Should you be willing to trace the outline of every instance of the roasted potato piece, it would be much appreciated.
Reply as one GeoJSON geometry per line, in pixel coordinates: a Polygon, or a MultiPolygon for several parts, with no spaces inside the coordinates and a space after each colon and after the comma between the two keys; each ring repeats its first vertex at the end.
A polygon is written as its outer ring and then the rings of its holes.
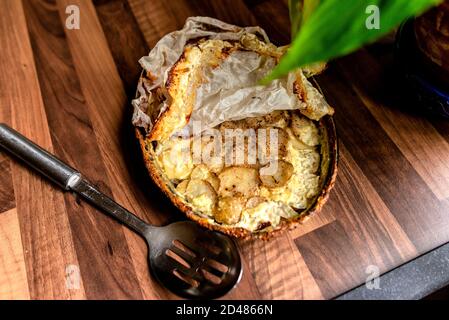
{"type": "Polygon", "coordinates": [[[286,131],[280,128],[269,127],[267,128],[263,128],[258,130],[258,160],[261,165],[265,165],[272,161],[284,158],[287,154],[288,135],[286,131]]]}
{"type": "Polygon", "coordinates": [[[295,113],[292,117],[291,126],[292,131],[298,139],[299,139],[304,143],[309,146],[317,146],[319,143],[319,133],[318,129],[312,121],[303,116],[301,116],[295,113]]]}
{"type": "Polygon", "coordinates": [[[288,126],[290,117],[288,111],[274,111],[266,115],[257,117],[255,117],[246,119],[247,124],[252,128],[267,127],[272,127],[285,128],[288,126]]]}
{"type": "Polygon", "coordinates": [[[219,195],[225,197],[233,197],[243,196],[247,197],[257,194],[260,183],[259,177],[258,170],[253,168],[235,167],[230,167],[225,169],[220,173],[218,177],[220,181],[219,195]]]}
{"type": "Polygon", "coordinates": [[[186,139],[179,137],[175,137],[165,143],[163,148],[159,156],[159,160],[163,168],[165,173],[170,180],[176,180],[174,179],[182,180],[188,178],[193,168],[193,162],[190,150],[190,139],[186,139]]]}
{"type": "Polygon", "coordinates": [[[220,124],[219,129],[222,133],[223,134],[226,129],[231,129],[233,130],[238,129],[242,129],[244,130],[250,128],[250,127],[248,124],[246,119],[241,119],[243,120],[230,121],[226,121],[220,124]]]}
{"type": "Polygon", "coordinates": [[[194,163],[201,163],[206,165],[210,172],[217,173],[223,169],[224,165],[223,148],[223,144],[222,137],[218,134],[219,135],[207,134],[202,135],[194,138],[192,142],[192,155],[194,163]]]}
{"type": "Polygon", "coordinates": [[[273,188],[280,187],[286,184],[291,177],[294,171],[293,165],[291,163],[281,160],[277,160],[279,161],[272,162],[268,165],[260,169],[259,174],[260,172],[260,179],[263,185],[269,188],[273,188]]]}
{"type": "Polygon", "coordinates": [[[190,180],[183,180],[183,181],[179,183],[176,187],[176,189],[179,193],[184,194],[186,191],[189,181],[190,180]]]}
{"type": "Polygon", "coordinates": [[[225,130],[224,133],[225,134],[224,139],[224,150],[225,166],[238,166],[252,168],[258,168],[259,166],[257,158],[257,135],[254,129],[241,130],[243,129],[237,129],[235,130],[225,130]]]}
{"type": "Polygon", "coordinates": [[[209,177],[210,173],[210,172],[206,165],[204,164],[199,164],[192,170],[190,178],[192,179],[196,179],[205,180],[209,177]]]}
{"type": "Polygon", "coordinates": [[[220,184],[220,180],[218,178],[216,174],[212,173],[211,173],[209,177],[205,180],[212,186],[216,192],[218,192],[220,184]]]}
{"type": "Polygon", "coordinates": [[[219,199],[217,209],[214,215],[215,221],[226,224],[235,224],[240,221],[242,212],[245,206],[245,198],[239,197],[225,197],[219,199]]]}
{"type": "Polygon", "coordinates": [[[220,182],[217,176],[213,173],[209,171],[208,167],[204,164],[200,164],[194,168],[191,173],[190,179],[197,179],[204,180],[210,183],[212,187],[213,187],[215,191],[218,191],[220,182]]]}
{"type": "Polygon", "coordinates": [[[309,146],[304,143],[299,139],[296,136],[293,132],[291,128],[287,128],[286,131],[289,137],[289,142],[294,149],[297,150],[312,150],[315,148],[310,146],[309,146]]]}
{"type": "Polygon", "coordinates": [[[298,99],[304,103],[299,104],[299,109],[302,114],[309,118],[317,121],[326,115],[333,115],[335,110],[331,107],[329,105],[321,94],[308,80],[302,71],[298,70],[296,80],[294,84],[293,92],[297,95],[298,99]]]}
{"type": "Polygon", "coordinates": [[[256,207],[260,204],[264,202],[266,202],[266,200],[264,197],[256,196],[257,197],[252,197],[247,200],[245,206],[246,209],[251,209],[256,207]]]}
{"type": "Polygon", "coordinates": [[[186,198],[190,202],[201,211],[209,215],[213,214],[217,201],[217,195],[215,191],[211,185],[206,181],[198,179],[194,179],[189,181],[185,193],[186,198]]]}

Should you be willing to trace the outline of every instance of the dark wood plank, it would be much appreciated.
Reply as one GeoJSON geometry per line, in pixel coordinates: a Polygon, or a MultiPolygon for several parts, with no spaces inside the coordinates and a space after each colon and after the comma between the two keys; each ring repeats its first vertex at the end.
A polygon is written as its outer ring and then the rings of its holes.
{"type": "Polygon", "coordinates": [[[388,49],[389,54],[378,53],[375,57],[366,50],[361,50],[352,56],[339,61],[340,71],[352,86],[364,103],[388,135],[400,150],[438,199],[445,199],[449,197],[449,144],[423,115],[410,110],[409,103],[405,98],[404,94],[394,82],[396,78],[392,72],[394,68],[392,53],[394,44],[376,44],[377,52],[383,48],[388,49]],[[430,168],[429,163],[433,164],[430,168]]]}
{"type": "Polygon", "coordinates": [[[0,161],[0,213],[7,211],[15,207],[15,198],[13,185],[12,180],[11,169],[9,160],[0,161]]]}
{"type": "MultiPolygon", "coordinates": [[[[79,170],[105,193],[111,195],[105,167],[99,150],[86,105],[65,36],[64,28],[60,19],[56,2],[36,0],[25,0],[24,4],[36,65],[55,153],[63,160],[79,170]],[[51,29],[46,28],[51,25],[51,29]]],[[[71,194],[65,194],[65,200],[73,233],[81,271],[85,284],[86,296],[91,299],[105,299],[142,298],[141,290],[134,271],[127,244],[120,225],[88,205],[81,204],[71,194]]]]}
{"type": "Polygon", "coordinates": [[[128,1],[141,30],[149,46],[153,47],[161,37],[170,32],[180,29],[184,24],[186,18],[190,16],[195,15],[188,3],[185,1],[166,1],[154,0],[149,2],[144,0],[128,0],[128,1]],[[173,12],[169,7],[175,5],[177,10],[173,12]]]}
{"type": "Polygon", "coordinates": [[[125,86],[125,91],[129,97],[133,97],[136,90],[136,84],[139,78],[141,72],[141,68],[137,61],[143,56],[149,53],[149,49],[142,33],[139,29],[128,3],[126,0],[94,0],[93,3],[95,5],[97,14],[102,27],[108,41],[109,46],[121,78],[125,86]]]}
{"type": "Polygon", "coordinates": [[[349,233],[354,230],[358,231],[350,234],[355,247],[359,247],[360,252],[364,252],[371,257],[382,270],[388,270],[416,256],[416,249],[394,216],[387,207],[371,183],[354,160],[344,144],[340,141],[339,173],[335,189],[333,191],[333,198],[329,203],[328,210],[332,210],[337,219],[349,233]]]}
{"type": "MultiPolygon", "coordinates": [[[[77,256],[74,249],[70,227],[62,194],[50,184],[14,160],[11,167],[17,207],[17,211],[25,260],[29,291],[31,299],[81,299],[85,298],[82,279],[79,280],[79,290],[70,290],[66,285],[66,268],[71,265],[78,266],[77,256]]],[[[21,1],[7,0],[0,2],[0,11],[2,15],[0,22],[0,46],[2,50],[2,59],[0,59],[0,69],[8,71],[0,73],[0,87],[2,91],[0,98],[0,105],[11,110],[1,121],[9,123],[16,129],[43,147],[51,151],[53,149],[39,87],[23,9],[21,1]]],[[[2,112],[2,118],[6,114],[2,112]]]]}
{"type": "Polygon", "coordinates": [[[335,229],[324,227],[297,239],[296,243],[308,266],[326,298],[331,298],[345,290],[357,286],[365,281],[368,266],[373,265],[377,267],[380,273],[384,273],[416,256],[417,252],[414,246],[361,170],[352,158],[344,145],[340,142],[340,154],[339,173],[335,187],[327,205],[327,209],[333,212],[337,219],[336,229],[339,233],[334,236],[340,238],[335,242],[333,236],[324,233],[329,232],[335,232],[335,229]],[[307,243],[311,239],[319,238],[322,246],[326,246],[327,250],[310,253],[318,248],[312,248],[317,243],[307,243]],[[345,258],[335,261],[334,257],[328,258],[328,250],[342,253],[345,258]],[[350,252],[341,247],[341,241],[346,241],[351,248],[350,252]],[[329,267],[322,268],[324,266],[316,260],[328,260],[329,267]],[[331,268],[349,270],[349,273],[331,270],[331,268]],[[338,275],[339,281],[335,284],[331,283],[338,275]]]}
{"type": "MultiPolygon", "coordinates": [[[[232,24],[243,27],[250,26],[255,26],[258,22],[255,17],[251,11],[245,4],[243,0],[225,0],[219,1],[197,0],[187,1],[192,8],[199,14],[212,17],[223,21],[232,24]]],[[[175,12],[176,7],[171,11],[175,12]]]]}
{"type": "MultiPolygon", "coordinates": [[[[65,18],[65,6],[73,4],[78,5],[83,15],[83,26],[78,30],[66,30],[66,34],[75,69],[78,74],[80,83],[94,132],[106,170],[109,181],[109,186],[116,201],[149,222],[157,225],[169,221],[171,212],[176,212],[170,204],[151,184],[148,176],[139,171],[140,180],[134,178],[133,173],[136,167],[136,162],[128,162],[127,148],[136,141],[129,130],[130,124],[130,105],[106,38],[92,2],[84,1],[60,0],[58,4],[61,19],[65,18]],[[155,197],[162,201],[154,201],[155,197]],[[142,183],[136,182],[144,180],[142,183]]],[[[147,247],[144,241],[130,230],[124,228],[125,237],[127,242],[134,267],[144,298],[148,299],[175,298],[162,287],[149,276],[147,256],[147,247]]],[[[137,158],[141,151],[131,155],[137,158]]]]}
{"type": "Polygon", "coordinates": [[[321,212],[318,214],[310,216],[304,223],[298,226],[294,229],[289,231],[290,236],[293,240],[307,233],[312,232],[317,229],[327,224],[332,222],[336,220],[334,213],[331,209],[326,206],[324,206],[321,212]]]}
{"type": "Polygon", "coordinates": [[[244,0],[244,1],[249,9],[257,19],[257,25],[261,26],[267,33],[271,41],[277,45],[285,45],[289,44],[291,39],[290,34],[291,36],[288,6],[284,1],[249,0],[244,0]]]}
{"type": "Polygon", "coordinates": [[[335,67],[330,67],[326,72],[318,78],[325,95],[329,102],[336,107],[336,119],[339,136],[353,157],[391,212],[396,218],[419,252],[424,252],[448,240],[449,236],[448,222],[446,216],[447,209],[432,192],[416,171],[365,106],[363,102],[348,82],[335,67]],[[431,234],[427,230],[432,230],[431,234]]]}
{"type": "Polygon", "coordinates": [[[354,283],[360,283],[366,280],[368,275],[365,271],[366,266],[370,265],[370,261],[364,260],[363,253],[358,251],[351,240],[349,234],[337,220],[299,238],[294,240],[301,253],[314,278],[317,282],[325,299],[329,299],[351,288],[354,283]],[[359,263],[362,259],[363,263],[359,263]]]}
{"type": "Polygon", "coordinates": [[[251,12],[245,5],[242,0],[225,0],[219,1],[197,0],[184,0],[172,1],[154,0],[150,2],[143,0],[128,0],[135,16],[149,46],[153,48],[157,41],[168,33],[182,28],[187,18],[193,16],[207,16],[219,19],[229,23],[241,26],[247,26],[256,25],[257,21],[251,12]]]}

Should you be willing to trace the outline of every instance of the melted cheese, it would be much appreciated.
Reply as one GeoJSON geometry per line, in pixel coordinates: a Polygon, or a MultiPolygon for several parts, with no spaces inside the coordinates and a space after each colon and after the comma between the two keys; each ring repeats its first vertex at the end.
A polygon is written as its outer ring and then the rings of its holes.
{"type": "Polygon", "coordinates": [[[172,180],[176,179],[181,180],[189,178],[190,174],[194,167],[193,160],[190,151],[190,139],[182,139],[174,138],[163,144],[159,153],[158,160],[166,175],[168,179],[172,180]]]}
{"type": "Polygon", "coordinates": [[[276,188],[270,188],[262,187],[260,191],[260,196],[276,201],[283,202],[297,209],[306,209],[310,203],[310,199],[314,197],[319,192],[319,176],[314,173],[318,170],[320,163],[320,154],[314,149],[310,148],[298,149],[298,141],[295,141],[296,138],[289,134],[289,139],[287,147],[287,154],[285,159],[293,165],[294,171],[293,175],[289,180],[286,185],[276,188]]]}
{"type": "MultiPolygon", "coordinates": [[[[275,228],[284,219],[290,219],[298,215],[295,209],[302,210],[309,207],[320,190],[320,177],[317,173],[321,163],[321,157],[318,151],[319,146],[310,146],[310,141],[320,141],[319,132],[316,128],[307,128],[306,134],[295,135],[290,128],[286,128],[285,153],[281,156],[282,160],[291,163],[293,170],[292,176],[283,186],[272,188],[266,187],[261,183],[257,169],[233,167],[229,168],[222,168],[218,176],[211,172],[205,164],[193,164],[191,155],[188,150],[190,140],[174,138],[165,143],[161,149],[158,159],[168,178],[172,179],[183,180],[178,186],[177,191],[183,195],[191,207],[196,211],[210,217],[215,217],[216,221],[229,226],[240,227],[252,231],[258,231],[268,226],[275,228]],[[236,212],[235,206],[219,206],[224,197],[228,197],[228,201],[238,197],[244,199],[241,208],[236,212]],[[245,172],[254,172],[255,177],[239,174],[240,171],[245,172]],[[249,192],[236,192],[243,188],[249,192]],[[247,183],[254,183],[251,188],[247,187],[247,183]],[[247,201],[257,196],[257,201],[247,201]],[[228,214],[222,210],[229,210],[228,214]],[[227,189],[227,193],[222,191],[227,189]]],[[[307,122],[308,126],[316,125],[312,122],[307,122]]]]}
{"type": "Polygon", "coordinates": [[[298,215],[293,209],[284,203],[280,202],[270,201],[268,202],[263,202],[253,208],[245,209],[242,214],[241,220],[235,226],[243,228],[251,231],[255,231],[259,229],[262,224],[268,223],[272,226],[275,227],[280,224],[281,218],[289,219],[294,217],[298,215]]]}

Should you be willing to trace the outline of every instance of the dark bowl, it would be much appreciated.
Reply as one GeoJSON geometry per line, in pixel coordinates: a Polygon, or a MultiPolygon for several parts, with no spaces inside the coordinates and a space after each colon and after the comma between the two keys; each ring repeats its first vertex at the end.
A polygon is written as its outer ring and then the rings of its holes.
{"type": "Polygon", "coordinates": [[[449,118],[449,86],[436,80],[431,74],[437,71],[434,66],[430,66],[424,59],[422,54],[418,49],[414,29],[414,19],[410,19],[401,25],[396,36],[395,49],[395,58],[399,71],[400,75],[405,81],[405,88],[408,98],[422,111],[426,111],[434,115],[449,118]]]}

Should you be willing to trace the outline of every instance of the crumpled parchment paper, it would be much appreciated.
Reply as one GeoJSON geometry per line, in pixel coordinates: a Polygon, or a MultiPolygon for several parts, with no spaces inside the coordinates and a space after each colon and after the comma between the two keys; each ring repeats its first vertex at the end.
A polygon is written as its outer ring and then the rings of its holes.
{"type": "MultiPolygon", "coordinates": [[[[293,72],[287,77],[273,81],[267,86],[258,85],[259,81],[273,69],[276,63],[274,58],[263,56],[251,51],[234,51],[217,67],[204,70],[206,82],[200,85],[197,90],[195,103],[188,127],[195,121],[201,121],[202,131],[213,127],[225,121],[236,120],[268,114],[275,110],[285,110],[298,109],[302,102],[292,93],[295,76],[293,72]]],[[[151,130],[155,119],[148,114],[161,114],[168,106],[169,100],[164,101],[161,105],[155,105],[151,90],[165,85],[170,70],[182,55],[185,46],[189,40],[201,37],[223,40],[239,40],[244,34],[253,34],[263,38],[266,43],[270,43],[266,33],[259,27],[250,27],[242,28],[208,17],[192,17],[187,20],[183,29],[166,35],[159,41],[149,54],[139,61],[144,70],[148,72],[154,77],[150,83],[142,77],[139,84],[136,98],[133,102],[134,109],[133,122],[135,126],[144,127],[147,131],[151,130]]]]}

